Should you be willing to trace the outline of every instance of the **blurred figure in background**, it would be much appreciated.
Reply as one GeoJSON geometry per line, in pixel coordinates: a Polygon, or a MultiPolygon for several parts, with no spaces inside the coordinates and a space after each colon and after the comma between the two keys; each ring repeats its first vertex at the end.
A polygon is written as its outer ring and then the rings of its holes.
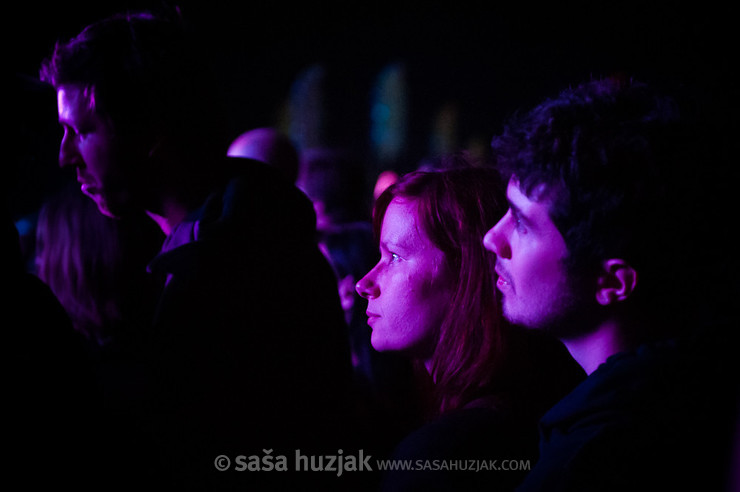
{"type": "Polygon", "coordinates": [[[100,417],[101,400],[94,379],[94,368],[86,350],[84,338],[74,330],[71,321],[49,288],[34,275],[27,272],[23,260],[18,233],[3,207],[3,281],[5,285],[3,296],[3,375],[2,379],[4,410],[3,442],[9,450],[4,477],[5,484],[23,484],[23,487],[48,489],[64,484],[73,484],[78,490],[99,490],[108,452],[100,431],[103,421],[100,417]],[[45,459],[28,459],[35,456],[45,459]]]}
{"type": "MultiPolygon", "coordinates": [[[[158,284],[146,270],[148,262],[157,254],[164,238],[160,229],[146,216],[131,216],[121,219],[113,219],[100,213],[95,203],[70,185],[63,188],[46,200],[40,211],[37,226],[36,255],[36,273],[50,288],[64,309],[76,331],[84,338],[87,355],[90,359],[96,392],[102,399],[96,403],[96,415],[104,431],[96,430],[104,441],[98,451],[110,462],[127,459],[126,450],[136,448],[148,435],[139,433],[144,426],[140,418],[146,412],[147,396],[140,383],[149,376],[142,362],[143,343],[148,336],[158,294],[158,284]]],[[[146,456],[150,449],[143,447],[138,452],[140,456],[146,456]]]]}
{"type": "Polygon", "coordinates": [[[380,173],[377,178],[373,190],[373,199],[376,201],[383,192],[387,188],[394,183],[398,181],[399,177],[397,173],[391,170],[387,170],[380,173]]]}
{"type": "Polygon", "coordinates": [[[227,156],[250,158],[277,167],[291,183],[295,183],[298,177],[299,163],[299,157],[298,152],[290,138],[273,128],[265,127],[250,130],[237,137],[231,144],[227,152],[227,156]]]}
{"type": "Polygon", "coordinates": [[[350,151],[337,148],[315,148],[302,151],[297,185],[313,202],[317,217],[317,229],[321,231],[336,225],[361,221],[369,221],[370,208],[365,181],[365,172],[361,161],[350,151]]]}
{"type": "Polygon", "coordinates": [[[145,216],[115,220],[100,214],[94,203],[72,186],[67,186],[47,200],[41,208],[37,225],[36,266],[37,275],[48,285],[64,307],[77,330],[81,333],[96,347],[101,347],[140,335],[151,318],[155,293],[155,287],[145,267],[158,252],[164,238],[160,230],[145,216]]]}

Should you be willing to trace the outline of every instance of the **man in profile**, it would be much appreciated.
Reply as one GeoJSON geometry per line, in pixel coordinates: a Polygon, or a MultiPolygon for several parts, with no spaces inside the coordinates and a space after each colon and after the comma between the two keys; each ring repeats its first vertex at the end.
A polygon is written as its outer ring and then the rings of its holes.
{"type": "MultiPolygon", "coordinates": [[[[311,202],[272,166],[227,157],[209,73],[198,56],[201,47],[180,20],[145,14],[117,15],[91,25],[70,41],[57,44],[52,56],[42,65],[41,76],[57,90],[59,120],[64,130],[59,156],[61,166],[74,169],[83,193],[93,199],[102,213],[117,218],[134,211],[146,211],[167,236],[161,252],[150,264],[150,270],[163,281],[150,331],[132,337],[129,357],[137,363],[137,370],[121,375],[127,396],[140,399],[122,419],[131,419],[135,448],[122,451],[117,459],[132,460],[127,472],[142,471],[163,482],[198,488],[247,479],[246,474],[220,474],[213,466],[217,456],[277,454],[336,451],[343,444],[348,447],[347,429],[350,365],[343,315],[331,269],[315,244],[315,218],[311,202]]],[[[249,480],[268,480],[269,474],[251,474],[249,480]]]]}
{"type": "Polygon", "coordinates": [[[496,269],[505,317],[513,324],[550,333],[560,339],[590,377],[544,416],[541,422],[541,458],[520,488],[524,490],[658,490],[680,485],[697,490],[718,490],[726,479],[738,385],[722,341],[727,324],[704,304],[700,290],[710,291],[707,253],[717,244],[721,220],[706,228],[691,220],[700,215],[702,183],[689,177],[700,176],[707,149],[700,146],[696,127],[678,109],[677,103],[642,84],[614,79],[597,80],[565,92],[515,119],[491,144],[499,167],[509,178],[507,193],[510,207],[506,215],[485,235],[484,245],[497,255],[496,269]]]}

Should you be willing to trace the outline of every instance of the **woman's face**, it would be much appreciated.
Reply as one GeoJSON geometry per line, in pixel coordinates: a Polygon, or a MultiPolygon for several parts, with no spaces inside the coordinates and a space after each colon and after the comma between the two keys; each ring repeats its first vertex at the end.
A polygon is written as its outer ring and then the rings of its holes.
{"type": "Polygon", "coordinates": [[[371,343],[376,350],[402,352],[425,361],[431,357],[436,343],[437,334],[451,300],[454,280],[447,267],[443,253],[431,241],[422,229],[417,216],[417,208],[414,201],[394,198],[387,208],[382,225],[380,239],[380,262],[357,283],[356,288],[359,294],[368,300],[368,324],[372,328],[371,343]]]}

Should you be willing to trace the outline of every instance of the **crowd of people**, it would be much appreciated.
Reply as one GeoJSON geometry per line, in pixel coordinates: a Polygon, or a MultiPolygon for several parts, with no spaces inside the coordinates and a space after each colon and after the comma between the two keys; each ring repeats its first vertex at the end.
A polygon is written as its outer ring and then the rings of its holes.
{"type": "Polygon", "coordinates": [[[640,82],[622,78],[595,79],[573,87],[512,118],[492,141],[490,158],[483,162],[460,155],[446,156],[401,176],[386,172],[367,184],[361,158],[343,149],[298,149],[275,128],[255,128],[227,142],[206,73],[198,67],[198,47],[178,20],[142,13],[113,16],[90,25],[71,40],[59,43],[41,68],[41,79],[55,89],[62,134],[58,164],[75,175],[78,185],[48,197],[38,215],[33,269],[23,262],[17,232],[7,225],[12,312],[34,314],[12,325],[14,434],[10,444],[25,453],[52,452],[54,465],[41,474],[37,465],[21,459],[13,467],[29,480],[99,489],[148,486],[183,489],[326,490],[531,490],[554,491],[692,489],[725,491],[740,485],[732,467],[740,454],[737,367],[728,341],[736,319],[714,296],[717,286],[702,285],[711,269],[731,267],[731,255],[704,256],[720,250],[703,221],[702,186],[710,183],[706,133],[681,100],[640,82]],[[334,472],[296,469],[298,456],[355,456],[363,454],[412,465],[407,469],[334,472]],[[523,463],[517,469],[472,471],[468,463],[523,463]],[[258,469],[280,455],[290,458],[286,470],[258,469]],[[239,457],[260,457],[248,472],[234,472],[239,457]]]}

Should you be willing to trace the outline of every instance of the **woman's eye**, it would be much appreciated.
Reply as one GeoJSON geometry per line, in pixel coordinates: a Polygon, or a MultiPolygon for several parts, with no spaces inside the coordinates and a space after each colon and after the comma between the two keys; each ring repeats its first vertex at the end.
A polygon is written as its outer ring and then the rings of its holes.
{"type": "Polygon", "coordinates": [[[391,254],[391,258],[390,262],[393,263],[394,263],[402,258],[397,254],[393,253],[391,253],[391,254]]]}

